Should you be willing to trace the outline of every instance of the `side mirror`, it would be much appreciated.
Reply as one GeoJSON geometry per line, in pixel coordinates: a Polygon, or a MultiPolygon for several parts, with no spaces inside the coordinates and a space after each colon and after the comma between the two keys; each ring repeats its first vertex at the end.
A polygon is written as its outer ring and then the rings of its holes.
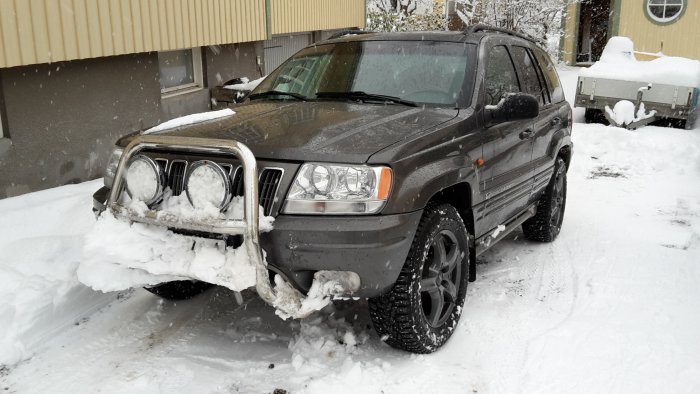
{"type": "Polygon", "coordinates": [[[485,112],[486,121],[489,125],[493,125],[510,121],[536,118],[539,114],[539,102],[534,96],[524,93],[506,93],[497,105],[486,105],[485,112]]]}

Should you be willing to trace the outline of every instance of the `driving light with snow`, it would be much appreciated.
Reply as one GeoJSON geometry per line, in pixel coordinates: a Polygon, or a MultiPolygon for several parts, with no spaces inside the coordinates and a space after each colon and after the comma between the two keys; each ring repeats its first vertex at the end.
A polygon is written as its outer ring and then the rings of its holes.
{"type": "Polygon", "coordinates": [[[392,171],[389,167],[381,166],[347,165],[337,164],[308,163],[301,166],[293,183],[288,193],[283,212],[287,214],[370,214],[379,212],[385,205],[389,195],[392,183],[392,171]]]}
{"type": "Polygon", "coordinates": [[[231,181],[229,175],[225,169],[218,164],[207,160],[202,160],[194,163],[190,166],[185,179],[186,191],[187,196],[191,204],[197,209],[208,209],[215,208],[219,210],[224,210],[230,202],[232,197],[231,188],[231,181]]]}
{"type": "Polygon", "coordinates": [[[130,197],[134,200],[143,201],[146,205],[150,205],[156,202],[162,197],[163,189],[163,174],[159,165],[149,157],[142,155],[136,155],[129,163],[126,173],[126,187],[130,197]]]}

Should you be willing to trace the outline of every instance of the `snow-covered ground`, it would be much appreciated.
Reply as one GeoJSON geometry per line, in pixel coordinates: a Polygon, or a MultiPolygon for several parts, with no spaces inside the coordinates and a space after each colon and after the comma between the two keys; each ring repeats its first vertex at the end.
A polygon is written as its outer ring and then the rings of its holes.
{"type": "MultiPolygon", "coordinates": [[[[574,158],[569,174],[568,205],[561,235],[552,245],[524,241],[521,233],[515,232],[479,259],[478,280],[470,285],[462,319],[450,342],[434,355],[417,356],[390,349],[373,333],[364,302],[342,302],[302,321],[283,321],[252,293],[244,292],[242,301],[227,289],[217,288],[186,302],[164,302],[142,289],[106,295],[89,290],[78,283],[74,273],[81,256],[82,236],[92,227],[91,194],[99,182],[59,188],[0,201],[0,365],[0,391],[21,393],[164,392],[197,392],[270,393],[279,388],[288,392],[451,393],[560,393],[565,392],[700,393],[700,141],[700,131],[647,127],[634,131],[594,125],[574,125],[574,158]]],[[[563,69],[561,77],[571,100],[577,69],[563,69]]],[[[575,110],[575,120],[582,120],[581,110],[575,110]]]]}

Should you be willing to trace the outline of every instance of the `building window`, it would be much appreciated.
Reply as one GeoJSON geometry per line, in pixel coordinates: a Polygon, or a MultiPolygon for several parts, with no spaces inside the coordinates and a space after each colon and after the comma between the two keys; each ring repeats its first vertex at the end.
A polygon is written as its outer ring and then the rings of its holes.
{"type": "Polygon", "coordinates": [[[653,21],[664,24],[673,22],[681,16],[685,5],[685,0],[646,0],[646,8],[647,14],[653,21]]]}
{"type": "Polygon", "coordinates": [[[158,54],[161,91],[163,95],[169,95],[202,88],[203,86],[201,49],[197,48],[191,49],[159,52],[158,54]]]}

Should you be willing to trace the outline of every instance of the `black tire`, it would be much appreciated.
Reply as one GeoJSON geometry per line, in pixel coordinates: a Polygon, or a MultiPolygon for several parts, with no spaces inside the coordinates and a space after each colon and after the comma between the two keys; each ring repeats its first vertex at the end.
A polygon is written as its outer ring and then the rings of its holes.
{"type": "Polygon", "coordinates": [[[561,157],[557,157],[553,175],[544,193],[540,198],[538,203],[536,215],[523,223],[522,227],[525,237],[530,240],[540,242],[551,242],[556,238],[560,231],[563,221],[566,204],[567,183],[566,176],[566,166],[565,162],[561,157]]]}
{"type": "Polygon", "coordinates": [[[388,345],[414,353],[430,353],[435,351],[447,341],[455,328],[460,317],[467,289],[469,265],[469,248],[467,231],[463,222],[456,209],[448,204],[430,204],[424,211],[406,261],[394,286],[385,294],[369,300],[370,317],[377,332],[388,345]]]}
{"type": "Polygon", "coordinates": [[[212,284],[199,281],[173,281],[150,287],[145,287],[146,290],[162,298],[169,300],[184,300],[192,298],[200,294],[213,286],[212,284]]]}
{"type": "Polygon", "coordinates": [[[609,125],[609,123],[601,109],[585,108],[585,122],[589,124],[593,123],[597,123],[605,125],[609,125]]]}

